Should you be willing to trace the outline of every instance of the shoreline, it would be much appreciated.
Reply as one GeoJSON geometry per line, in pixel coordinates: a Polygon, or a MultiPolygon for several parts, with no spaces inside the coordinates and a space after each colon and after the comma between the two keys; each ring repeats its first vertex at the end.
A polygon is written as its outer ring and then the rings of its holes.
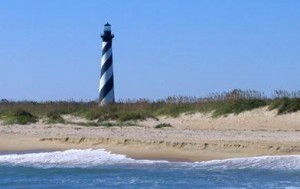
{"type": "MultiPolygon", "coordinates": [[[[284,155],[300,155],[300,112],[278,116],[275,111],[271,112],[263,108],[235,115],[230,115],[226,117],[212,118],[208,115],[198,113],[194,114],[182,115],[176,118],[170,117],[161,117],[157,120],[150,119],[137,122],[135,126],[113,127],[93,127],[81,126],[73,124],[66,125],[62,124],[46,124],[42,122],[29,125],[0,125],[0,152],[12,152],[33,150],[38,151],[53,151],[75,149],[104,149],[115,154],[122,154],[134,159],[140,159],[178,161],[187,161],[191,162],[233,158],[261,156],[284,155]],[[159,129],[154,127],[159,123],[169,123],[174,127],[159,129]]],[[[77,119],[69,115],[69,119],[75,120],[77,119]]],[[[79,119],[81,122],[86,120],[79,119]]]]}
{"type": "MultiPolygon", "coordinates": [[[[138,160],[166,160],[172,162],[187,162],[204,161],[216,159],[224,159],[226,158],[219,155],[213,154],[208,155],[198,154],[194,154],[194,152],[183,151],[181,150],[169,148],[156,148],[152,149],[146,148],[137,148],[129,145],[125,146],[122,144],[97,144],[97,145],[88,142],[84,144],[80,144],[77,142],[63,143],[65,142],[44,140],[46,138],[31,137],[17,136],[11,137],[11,135],[6,136],[0,135],[0,144],[4,144],[6,146],[0,145],[0,155],[13,154],[35,153],[46,152],[62,151],[76,149],[105,149],[113,154],[117,154],[126,155],[126,157],[132,158],[138,160]]],[[[62,140],[66,140],[63,137],[62,140]]]]}
{"type": "MultiPolygon", "coordinates": [[[[10,134],[6,135],[0,134],[0,154],[14,154],[46,152],[62,151],[74,149],[104,149],[114,154],[121,154],[133,159],[154,160],[166,160],[172,162],[194,162],[235,158],[242,158],[262,156],[291,155],[300,155],[300,146],[295,146],[298,144],[285,144],[284,148],[280,152],[280,147],[272,146],[272,143],[267,144],[264,142],[249,147],[249,148],[231,141],[227,141],[227,143],[223,141],[219,148],[199,148],[194,144],[195,148],[183,149],[181,143],[174,142],[178,145],[168,145],[167,141],[163,146],[162,141],[146,144],[131,143],[126,140],[113,140],[110,142],[98,142],[101,141],[105,141],[108,139],[92,138],[69,138],[71,137],[63,138],[42,138],[35,136],[23,136],[16,134],[12,135],[10,134]],[[262,150],[254,147],[264,144],[266,148],[262,150]],[[291,149],[287,147],[291,145],[291,149]]],[[[208,145],[208,140],[203,143],[208,145]]],[[[199,146],[203,146],[203,144],[199,142],[199,146]]]]}

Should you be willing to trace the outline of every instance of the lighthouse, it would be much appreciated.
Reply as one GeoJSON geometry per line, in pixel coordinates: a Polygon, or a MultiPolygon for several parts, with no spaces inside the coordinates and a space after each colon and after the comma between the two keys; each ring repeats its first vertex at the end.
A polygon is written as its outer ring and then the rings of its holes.
{"type": "Polygon", "coordinates": [[[104,26],[104,32],[101,36],[103,41],[102,44],[102,48],[101,69],[100,81],[99,92],[99,102],[101,106],[104,106],[108,104],[113,103],[115,102],[114,91],[114,87],[113,66],[112,45],[112,40],[114,36],[111,32],[111,25],[107,22],[104,26]]]}

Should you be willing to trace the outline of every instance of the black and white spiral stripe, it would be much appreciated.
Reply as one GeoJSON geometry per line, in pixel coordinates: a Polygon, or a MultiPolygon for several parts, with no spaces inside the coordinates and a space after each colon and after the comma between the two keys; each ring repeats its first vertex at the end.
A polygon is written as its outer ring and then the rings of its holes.
{"type": "Polygon", "coordinates": [[[112,103],[115,101],[114,94],[114,86],[113,71],[113,67],[112,62],[113,64],[112,47],[112,42],[111,40],[109,41],[103,41],[102,46],[102,50],[101,69],[100,86],[99,90],[100,96],[99,95],[100,104],[103,105],[107,104],[112,103]]]}

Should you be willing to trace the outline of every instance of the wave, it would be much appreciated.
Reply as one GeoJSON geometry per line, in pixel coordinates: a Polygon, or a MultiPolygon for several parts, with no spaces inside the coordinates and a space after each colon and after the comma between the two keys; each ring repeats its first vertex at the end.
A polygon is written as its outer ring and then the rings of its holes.
{"type": "Polygon", "coordinates": [[[215,160],[204,162],[198,162],[191,164],[187,165],[187,164],[184,166],[190,166],[194,168],[202,168],[212,170],[218,170],[239,169],[261,169],[282,170],[300,170],[300,155],[287,155],[285,156],[263,156],[257,157],[241,158],[237,158],[221,160],[215,160]]]}
{"type": "Polygon", "coordinates": [[[246,158],[238,158],[222,160],[217,160],[202,162],[187,163],[147,160],[137,160],[118,154],[113,154],[103,149],[96,149],[98,150],[89,149],[81,150],[76,149],[72,150],[40,153],[18,154],[0,155],[0,165],[23,166],[46,168],[60,167],[64,168],[85,167],[95,167],[103,165],[134,164],[163,164],[172,166],[174,168],[183,168],[196,169],[215,170],[244,169],[271,169],[294,170],[300,170],[300,155],[278,156],[266,156],[246,158]]]}
{"type": "Polygon", "coordinates": [[[0,155],[0,165],[24,166],[46,168],[61,167],[65,168],[82,167],[92,167],[101,165],[120,164],[146,164],[161,163],[166,161],[135,160],[124,155],[114,154],[103,149],[99,149],[95,150],[89,149],[81,150],[75,149],[73,150],[60,151],[52,152],[38,153],[20,154],[0,155]]]}

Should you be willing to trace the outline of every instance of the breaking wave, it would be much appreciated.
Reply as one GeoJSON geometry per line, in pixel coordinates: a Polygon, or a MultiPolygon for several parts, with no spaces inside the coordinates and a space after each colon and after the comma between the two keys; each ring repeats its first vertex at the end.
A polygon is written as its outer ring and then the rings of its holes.
{"type": "Polygon", "coordinates": [[[257,157],[241,158],[237,158],[221,160],[215,160],[204,162],[199,162],[191,164],[184,166],[191,166],[194,168],[203,168],[213,170],[217,170],[238,169],[264,169],[291,170],[300,170],[300,156],[298,155],[290,155],[286,156],[263,156],[257,157]]]}
{"type": "MultiPolygon", "coordinates": [[[[95,150],[90,149],[80,150],[75,149],[73,150],[60,151],[52,152],[38,153],[20,154],[0,155],[0,165],[26,166],[39,167],[45,168],[60,167],[66,168],[68,167],[72,168],[73,167],[92,167],[101,165],[122,164],[150,164],[155,163],[155,161],[145,160],[135,160],[131,158],[126,157],[125,155],[113,154],[103,149],[99,149],[95,150]]],[[[156,161],[159,162],[165,162],[163,161],[156,161]]]]}
{"type": "Polygon", "coordinates": [[[197,169],[216,170],[241,169],[270,169],[293,170],[300,170],[300,155],[280,156],[266,156],[246,158],[238,158],[222,160],[217,160],[202,162],[186,163],[148,160],[137,160],[129,158],[124,155],[114,154],[103,149],[99,149],[95,150],[91,149],[79,150],[76,149],[72,150],[40,153],[18,154],[0,155],[0,165],[20,166],[24,166],[44,168],[60,167],[64,168],[83,167],[95,167],[103,165],[130,164],[160,164],[171,165],[172,167],[197,169]]]}

